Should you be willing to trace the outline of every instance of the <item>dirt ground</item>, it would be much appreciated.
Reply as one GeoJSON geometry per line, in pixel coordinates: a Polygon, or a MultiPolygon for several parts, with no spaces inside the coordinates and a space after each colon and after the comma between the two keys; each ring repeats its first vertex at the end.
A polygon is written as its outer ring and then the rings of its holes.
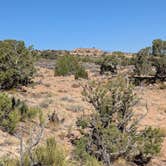
{"type": "MultiPolygon", "coordinates": [[[[73,76],[61,77],[54,77],[53,70],[44,67],[38,66],[37,73],[34,79],[34,84],[27,87],[23,87],[22,90],[12,90],[7,92],[12,95],[25,101],[29,105],[35,107],[40,107],[46,117],[53,112],[56,113],[60,121],[58,125],[47,124],[44,134],[43,141],[47,138],[53,136],[57,141],[59,143],[63,145],[67,151],[71,151],[72,147],[70,140],[72,136],[79,136],[79,133],[76,127],[75,123],[77,118],[82,115],[91,113],[93,109],[91,105],[85,101],[82,96],[82,89],[81,85],[85,84],[87,82],[84,80],[75,80],[73,76]]],[[[143,120],[139,126],[142,127],[151,125],[155,127],[159,127],[166,132],[166,90],[161,90],[154,86],[150,87],[141,87],[136,89],[137,93],[140,98],[140,102],[135,109],[138,115],[146,112],[145,106],[147,101],[148,111],[147,115],[143,120]]],[[[19,151],[19,142],[17,138],[1,131],[0,132],[0,156],[9,155],[13,156],[17,156],[19,151]]],[[[158,157],[153,159],[150,165],[157,166],[166,166],[166,140],[165,138],[162,148],[161,152],[158,157]]],[[[94,77],[93,73],[90,73],[90,78],[93,79],[94,77]]]]}

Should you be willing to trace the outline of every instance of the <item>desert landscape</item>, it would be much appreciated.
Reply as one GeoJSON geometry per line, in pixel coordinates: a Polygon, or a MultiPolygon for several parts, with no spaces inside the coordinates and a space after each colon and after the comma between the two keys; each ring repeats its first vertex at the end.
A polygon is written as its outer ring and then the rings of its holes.
{"type": "MultiPolygon", "coordinates": [[[[38,57],[34,64],[35,70],[33,78],[28,85],[24,85],[14,86],[1,91],[2,94],[7,94],[10,98],[14,97],[14,98],[23,102],[30,108],[34,108],[41,111],[44,119],[44,126],[41,134],[40,131],[41,125],[39,125],[38,115],[32,118],[21,120],[17,124],[12,132],[8,130],[1,123],[0,138],[0,156],[2,160],[2,166],[4,161],[6,161],[8,165],[14,158],[19,160],[21,153],[30,153],[21,151],[20,148],[25,148],[23,144],[28,144],[29,139],[38,139],[35,135],[42,135],[32,150],[43,145],[50,138],[54,138],[58,144],[65,152],[64,160],[74,165],[87,165],[80,159],[75,158],[75,150],[76,146],[73,140],[78,140],[85,134],[81,128],[77,124],[78,119],[83,117],[93,117],[96,107],[85,99],[84,93],[86,85],[90,84],[90,82],[96,82],[102,85],[102,83],[108,83],[120,75],[124,78],[131,78],[134,68],[134,64],[129,64],[126,58],[132,62],[132,58],[136,56],[118,52],[112,53],[103,53],[101,56],[101,49],[98,54],[98,50],[93,48],[93,49],[89,51],[82,49],[78,49],[76,54],[72,54],[73,50],[69,55],[63,55],[65,51],[62,51],[61,55],[56,56],[56,51],[47,51],[47,57],[45,56],[46,52],[34,50],[33,54],[38,57]],[[64,64],[66,59],[62,59],[67,56],[69,58],[68,65],[74,62],[77,67],[77,63],[72,59],[70,60],[70,57],[78,58],[83,67],[87,73],[88,78],[76,78],[76,74],[67,74],[57,75],[56,71],[56,65],[62,65],[64,70],[66,66],[63,66],[62,61],[64,64]],[[102,69],[105,73],[100,73],[102,69]],[[106,68],[103,70],[102,65],[106,68]],[[87,51],[89,55],[85,55],[87,51]],[[120,59],[121,64],[118,64],[120,59]],[[127,64],[124,65],[122,61],[127,64]],[[79,51],[81,52],[79,56],[79,51]]],[[[161,151],[155,156],[151,157],[151,160],[147,163],[139,163],[129,162],[120,156],[110,165],[118,166],[137,165],[162,166],[166,165],[166,128],[165,124],[166,120],[166,85],[165,81],[160,81],[158,80],[153,83],[144,76],[145,80],[142,81],[142,75],[140,83],[134,87],[134,92],[139,100],[133,107],[134,117],[140,119],[137,130],[141,130],[149,126],[153,128],[159,128],[162,134],[161,151]]],[[[100,165],[105,164],[92,161],[91,165],[100,165]]],[[[85,77],[85,73],[79,73],[81,77],[85,77]]],[[[17,108],[21,111],[22,107],[21,105],[17,108]]],[[[63,165],[62,163],[57,165],[63,165]]]]}
{"type": "Polygon", "coordinates": [[[166,20],[166,0],[103,0],[59,0],[42,0],[17,0],[11,1],[5,0],[0,3],[1,26],[0,31],[0,166],[166,166],[166,20]]]}

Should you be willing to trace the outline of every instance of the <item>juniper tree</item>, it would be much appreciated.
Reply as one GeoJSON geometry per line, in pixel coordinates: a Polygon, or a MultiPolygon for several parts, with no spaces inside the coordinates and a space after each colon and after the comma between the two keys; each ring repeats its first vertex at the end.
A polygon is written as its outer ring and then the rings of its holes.
{"type": "Polygon", "coordinates": [[[0,89],[4,89],[11,88],[18,85],[19,84],[25,85],[29,83],[32,77],[35,70],[34,67],[34,63],[32,55],[32,48],[30,47],[28,48],[26,47],[24,42],[23,41],[9,40],[3,40],[5,41],[0,41],[0,89]]]}
{"type": "MultiPolygon", "coordinates": [[[[138,126],[139,122],[143,119],[147,112],[139,117],[137,119],[134,115],[133,107],[138,101],[135,94],[133,90],[134,86],[129,83],[128,78],[127,80],[121,77],[114,79],[110,84],[92,84],[84,86],[84,94],[86,97],[87,101],[93,105],[95,109],[95,112],[92,116],[87,127],[89,128],[89,132],[84,135],[87,141],[85,148],[86,152],[95,157],[100,161],[104,161],[105,165],[110,166],[112,162],[121,157],[129,161],[137,163],[139,165],[143,165],[148,162],[149,162],[153,155],[157,154],[160,151],[162,139],[160,133],[158,129],[147,128],[141,131],[138,130],[138,126]]],[[[148,108],[146,104],[146,109],[148,112],[148,108]]]]}

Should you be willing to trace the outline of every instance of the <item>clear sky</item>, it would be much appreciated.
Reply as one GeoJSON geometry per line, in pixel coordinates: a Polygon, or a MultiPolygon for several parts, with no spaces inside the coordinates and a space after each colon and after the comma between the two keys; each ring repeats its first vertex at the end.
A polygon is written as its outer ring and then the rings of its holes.
{"type": "Polygon", "coordinates": [[[13,39],[24,40],[28,45],[33,44],[35,48],[42,49],[71,49],[79,47],[95,47],[111,51],[119,50],[129,52],[134,52],[146,46],[151,45],[151,41],[156,38],[166,39],[166,0],[0,0],[0,40],[7,39],[13,39]]]}

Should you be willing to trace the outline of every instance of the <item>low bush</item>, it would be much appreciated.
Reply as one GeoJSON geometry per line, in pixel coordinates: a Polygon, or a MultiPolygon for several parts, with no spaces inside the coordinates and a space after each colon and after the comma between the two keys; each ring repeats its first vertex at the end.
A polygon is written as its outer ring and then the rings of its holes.
{"type": "Polygon", "coordinates": [[[100,61],[99,65],[101,65],[100,69],[100,73],[103,74],[105,72],[111,72],[112,74],[116,74],[117,72],[117,66],[124,66],[131,65],[135,62],[134,61],[133,59],[135,58],[129,58],[122,54],[123,55],[119,54],[115,54],[115,53],[111,55],[108,55],[102,58],[102,61],[100,61]]]}
{"type": "Polygon", "coordinates": [[[156,69],[156,75],[154,75],[162,81],[166,80],[166,56],[159,56],[161,57],[153,58],[152,61],[153,65],[156,69]]]}
{"type": "Polygon", "coordinates": [[[37,113],[39,113],[40,110],[38,108],[32,107],[28,107],[28,105],[24,102],[19,99],[17,99],[13,97],[12,98],[12,107],[13,109],[17,109],[18,110],[21,117],[21,121],[23,121],[27,119],[31,120],[32,119],[36,117],[37,113]]]}
{"type": "Polygon", "coordinates": [[[84,112],[84,107],[80,105],[71,105],[66,108],[66,109],[72,112],[84,112]]]}
{"type": "Polygon", "coordinates": [[[10,98],[7,94],[3,93],[0,93],[0,127],[4,130],[12,134],[14,133],[17,126],[19,122],[24,120],[27,119],[31,119],[35,117],[38,111],[34,108],[28,108],[28,106],[23,102],[14,98],[10,98]]]}
{"type": "Polygon", "coordinates": [[[101,64],[103,60],[103,58],[101,57],[97,57],[83,56],[79,56],[77,57],[78,61],[85,63],[90,63],[101,64]]]}
{"type": "Polygon", "coordinates": [[[84,67],[80,64],[77,58],[71,55],[67,55],[65,56],[61,56],[57,59],[55,67],[55,76],[63,76],[72,75],[74,74],[76,79],[81,78],[87,78],[88,76],[87,72],[86,72],[84,67]]]}
{"type": "Polygon", "coordinates": [[[54,138],[49,138],[48,140],[47,138],[46,144],[35,149],[34,153],[34,157],[36,161],[36,163],[40,163],[41,165],[54,166],[67,166],[66,159],[66,157],[63,150],[59,147],[58,146],[54,138]]]}
{"type": "Polygon", "coordinates": [[[84,137],[80,138],[80,139],[75,141],[74,143],[76,147],[74,151],[74,152],[76,159],[77,160],[84,162],[86,161],[89,156],[89,155],[86,151],[87,140],[86,137],[84,137]]]}
{"type": "Polygon", "coordinates": [[[152,75],[152,64],[150,60],[150,57],[146,55],[138,54],[136,58],[135,59],[135,66],[134,73],[139,76],[144,75],[142,76],[152,75]]]}
{"type": "Polygon", "coordinates": [[[81,139],[75,141],[75,148],[74,153],[76,161],[78,161],[80,166],[101,166],[103,165],[102,162],[100,162],[94,157],[88,154],[86,150],[87,143],[88,141],[86,137],[84,137],[80,138],[81,139]]]}
{"type": "Polygon", "coordinates": [[[112,72],[110,73],[115,74],[117,71],[117,61],[115,61],[115,57],[110,56],[106,56],[106,58],[105,56],[100,64],[100,74],[104,74],[106,72],[112,72]]]}
{"type": "Polygon", "coordinates": [[[17,110],[14,110],[12,103],[11,97],[10,99],[7,95],[8,94],[2,93],[0,93],[0,126],[5,130],[11,133],[13,133],[15,129],[16,125],[19,121],[21,119],[18,119],[16,114],[17,110]]]}
{"type": "MultiPolygon", "coordinates": [[[[34,149],[32,156],[33,160],[33,166],[66,166],[70,166],[70,163],[67,163],[66,155],[65,154],[63,150],[57,144],[54,138],[51,138],[47,139],[45,144],[37,147],[38,148],[34,149]]],[[[0,165],[3,166],[20,166],[19,159],[9,159],[6,157],[5,157],[0,160],[0,165]]],[[[24,154],[23,159],[23,164],[24,166],[28,166],[32,165],[30,158],[30,156],[26,154],[24,154]]]]}
{"type": "Polygon", "coordinates": [[[58,56],[67,55],[69,54],[69,51],[65,50],[42,50],[44,51],[38,50],[37,53],[38,51],[38,56],[42,58],[49,59],[54,60],[52,59],[57,59],[58,56]]]}
{"type": "Polygon", "coordinates": [[[28,108],[28,110],[25,116],[25,120],[26,119],[30,120],[36,118],[34,117],[38,116],[36,115],[42,111],[38,108],[36,107],[32,107],[28,108]]]}
{"type": "Polygon", "coordinates": [[[87,79],[88,77],[88,73],[86,72],[84,67],[83,66],[79,66],[81,67],[78,67],[74,74],[76,80],[77,79],[82,78],[87,79]]]}
{"type": "Polygon", "coordinates": [[[83,166],[102,166],[104,165],[100,162],[94,157],[89,157],[88,159],[83,166]]]}
{"type": "MultiPolygon", "coordinates": [[[[160,129],[156,129],[151,127],[147,127],[136,137],[136,142],[138,143],[138,147],[137,147],[139,151],[140,152],[135,155],[134,155],[132,160],[138,165],[142,165],[140,166],[147,164],[152,158],[153,156],[158,155],[161,149],[161,143],[163,139],[162,140],[163,135],[162,131],[160,129]]],[[[130,156],[129,157],[130,159],[130,156]]]]}
{"type": "MultiPolygon", "coordinates": [[[[11,159],[6,156],[5,156],[1,158],[0,161],[0,166],[20,166],[19,163],[19,161],[15,159],[11,159]]],[[[26,165],[24,166],[28,166],[30,165],[26,165]]]]}
{"type": "Polygon", "coordinates": [[[1,121],[1,125],[5,131],[6,131],[12,134],[14,133],[17,126],[20,121],[21,117],[19,111],[18,110],[14,110],[10,112],[6,118],[1,121]]]}
{"type": "Polygon", "coordinates": [[[81,117],[77,119],[76,124],[77,126],[83,129],[84,129],[88,127],[88,122],[89,124],[88,120],[89,119],[83,116],[81,116],[81,117]]]}

